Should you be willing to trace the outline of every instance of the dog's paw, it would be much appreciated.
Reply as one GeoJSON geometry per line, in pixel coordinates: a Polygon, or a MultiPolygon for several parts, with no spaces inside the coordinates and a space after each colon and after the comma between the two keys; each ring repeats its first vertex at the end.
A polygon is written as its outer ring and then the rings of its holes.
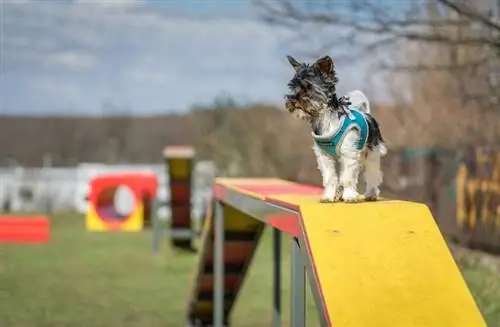
{"type": "Polygon", "coordinates": [[[350,188],[345,188],[342,193],[342,200],[345,202],[351,203],[358,202],[359,200],[359,195],[354,189],[350,188]]]}
{"type": "Polygon", "coordinates": [[[365,201],[370,202],[377,201],[379,198],[376,196],[366,196],[365,194],[365,201]]]}
{"type": "Polygon", "coordinates": [[[365,192],[364,197],[365,197],[365,201],[377,201],[379,198],[379,190],[377,189],[372,189],[365,192]]]}
{"type": "Polygon", "coordinates": [[[333,187],[328,187],[324,189],[324,191],[320,200],[321,203],[330,203],[337,202],[338,200],[338,190],[337,186],[331,186],[333,187]]]}
{"type": "Polygon", "coordinates": [[[338,202],[342,202],[343,200],[342,196],[344,188],[341,184],[337,189],[335,196],[335,201],[338,202]]]}

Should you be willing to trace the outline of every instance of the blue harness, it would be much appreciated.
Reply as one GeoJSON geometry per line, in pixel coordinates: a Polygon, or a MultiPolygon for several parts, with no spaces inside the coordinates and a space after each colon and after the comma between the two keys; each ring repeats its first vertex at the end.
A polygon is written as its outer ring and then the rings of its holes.
{"type": "Polygon", "coordinates": [[[361,151],[365,146],[367,142],[369,128],[367,119],[364,113],[356,108],[351,106],[347,112],[348,114],[341,117],[340,127],[330,135],[320,136],[312,132],[312,135],[319,148],[334,157],[339,157],[340,148],[344,138],[349,130],[356,129],[359,131],[359,137],[357,141],[356,148],[361,151]]]}

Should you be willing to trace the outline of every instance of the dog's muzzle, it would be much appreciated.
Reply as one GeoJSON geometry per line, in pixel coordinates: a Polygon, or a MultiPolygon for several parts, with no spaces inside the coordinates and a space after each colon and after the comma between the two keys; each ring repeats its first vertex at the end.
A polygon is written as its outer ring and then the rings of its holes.
{"type": "Polygon", "coordinates": [[[285,100],[285,105],[286,109],[290,112],[294,112],[299,106],[299,102],[297,96],[293,95],[286,95],[285,100]]]}
{"type": "Polygon", "coordinates": [[[307,105],[304,105],[304,99],[300,100],[300,98],[296,95],[286,95],[286,99],[285,106],[288,110],[291,114],[292,113],[297,110],[301,111],[310,118],[314,117],[315,116],[314,112],[312,112],[307,109],[307,105]]]}

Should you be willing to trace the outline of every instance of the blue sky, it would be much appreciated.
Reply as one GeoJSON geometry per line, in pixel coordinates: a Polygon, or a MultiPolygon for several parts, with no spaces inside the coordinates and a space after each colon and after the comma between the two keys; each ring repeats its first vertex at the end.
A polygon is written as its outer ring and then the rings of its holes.
{"type": "MultiPolygon", "coordinates": [[[[285,54],[296,54],[317,42],[313,38],[295,42],[295,36],[286,30],[266,25],[256,19],[251,2],[246,0],[177,0],[2,0],[2,15],[0,108],[2,114],[37,115],[59,114],[68,115],[97,115],[109,113],[127,113],[137,115],[146,115],[185,111],[195,104],[211,103],[218,94],[229,94],[242,103],[261,101],[281,105],[287,82],[293,73],[285,58],[285,54]],[[106,103],[121,110],[110,112],[106,103]]],[[[338,66],[340,81],[339,89],[342,93],[354,88],[367,89],[366,65],[357,64],[338,66]]]]}

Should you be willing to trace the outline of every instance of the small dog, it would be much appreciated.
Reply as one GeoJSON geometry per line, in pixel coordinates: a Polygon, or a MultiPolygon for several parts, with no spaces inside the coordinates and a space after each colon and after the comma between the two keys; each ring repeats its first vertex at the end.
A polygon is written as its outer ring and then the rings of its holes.
{"type": "Polygon", "coordinates": [[[291,93],[285,96],[285,105],[288,111],[311,124],[314,143],[313,150],[316,156],[319,171],[321,172],[324,191],[320,202],[333,202],[337,201],[354,202],[360,201],[357,190],[358,176],[362,167],[364,168],[364,176],[366,185],[365,200],[370,201],[376,201],[380,194],[379,186],[382,182],[383,177],[380,165],[381,157],[387,153],[378,123],[371,115],[369,101],[362,91],[356,90],[343,97],[338,98],[336,92],[336,85],[338,81],[333,60],[328,56],[322,57],[312,64],[300,63],[291,56],[287,56],[289,62],[295,70],[295,74],[288,84],[291,93]],[[340,179],[336,174],[336,164],[337,160],[341,166],[340,179]]]}

